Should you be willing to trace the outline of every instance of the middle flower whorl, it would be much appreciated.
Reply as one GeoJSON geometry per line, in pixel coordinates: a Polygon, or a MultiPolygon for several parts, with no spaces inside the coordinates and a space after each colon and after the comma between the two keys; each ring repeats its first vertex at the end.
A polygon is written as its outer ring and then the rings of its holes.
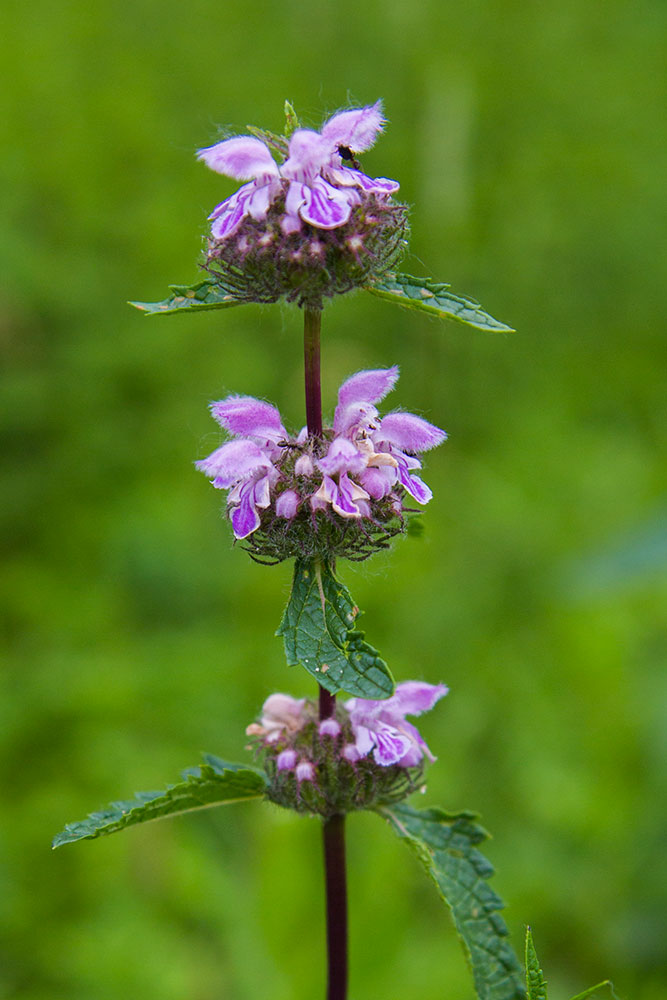
{"type": "Polygon", "coordinates": [[[398,367],[358,372],[340,386],[333,427],[325,429],[321,438],[309,435],[304,427],[295,439],[286,432],[278,410],[270,404],[248,396],[230,396],[211,405],[212,415],[234,437],[195,466],[210,477],[215,488],[229,490],[226,507],[236,539],[245,540],[252,556],[277,561],[294,556],[304,558],[316,556],[361,559],[386,546],[390,537],[406,531],[405,513],[415,513],[403,505],[407,494],[423,506],[432,498],[431,490],[414,472],[422,467],[416,455],[445,441],[446,433],[415,414],[394,411],[381,418],[375,405],[392,389],[398,377],[398,367]]]}

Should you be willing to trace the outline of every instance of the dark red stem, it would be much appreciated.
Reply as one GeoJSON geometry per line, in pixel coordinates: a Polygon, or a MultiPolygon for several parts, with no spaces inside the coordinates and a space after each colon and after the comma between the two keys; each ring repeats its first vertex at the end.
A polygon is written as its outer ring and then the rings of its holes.
{"type": "Polygon", "coordinates": [[[327,930],[327,1000],[346,1000],[347,994],[348,965],[347,954],[347,903],[344,826],[346,816],[339,814],[324,820],[323,831],[325,870],[327,930]]]}
{"type": "MultiPolygon", "coordinates": [[[[338,814],[323,820],[323,837],[325,876],[327,955],[327,1000],[346,1000],[348,975],[347,936],[347,899],[345,849],[345,815],[338,814]]],[[[320,351],[321,310],[305,308],[304,313],[304,350],[306,414],[308,435],[322,438],[322,409],[321,398],[320,351]]],[[[335,714],[336,696],[319,685],[319,720],[331,717],[335,714]]]]}
{"type": "Polygon", "coordinates": [[[307,427],[309,435],[317,437],[322,437],[322,419],[320,365],[320,344],[321,310],[305,308],[304,313],[304,352],[306,409],[307,427]]]}

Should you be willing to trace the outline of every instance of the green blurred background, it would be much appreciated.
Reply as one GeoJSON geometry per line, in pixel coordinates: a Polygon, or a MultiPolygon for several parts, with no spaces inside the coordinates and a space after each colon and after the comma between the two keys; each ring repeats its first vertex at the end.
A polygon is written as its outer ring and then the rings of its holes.
{"type": "MultiPolygon", "coordinates": [[[[322,994],[323,926],[318,824],[254,804],[176,820],[50,853],[51,834],[113,798],[172,781],[205,750],[243,760],[244,727],[271,690],[312,691],[306,674],[285,667],[275,630],[288,593],[290,566],[264,570],[233,549],[217,495],[192,465],[220,442],[206,403],[234,391],[272,399],[295,428],[303,423],[300,314],[287,306],[145,320],[124,300],[162,298],[168,282],[194,281],[207,213],[236,186],[196,163],[192,151],[247,123],[280,130],[285,97],[312,126],[340,106],[383,99],[392,125],[363,163],[370,174],[396,177],[413,208],[410,271],[449,280],[519,332],[494,336],[412,314],[358,293],[328,307],[324,327],[324,398],[330,412],[341,378],[362,367],[399,363],[403,375],[390,404],[419,411],[451,433],[449,443],[428,457],[426,478],[434,490],[425,535],[342,575],[366,614],[365,627],[399,677],[448,682],[452,693],[422,724],[437,757],[425,802],[478,809],[495,838],[487,848],[517,948],[529,921],[556,1000],[611,975],[621,998],[663,1000],[666,991],[661,928],[665,899],[664,784],[667,520],[664,252],[667,160],[663,143],[667,8],[662,0],[445,2],[208,3],[12,0],[5,6],[2,61],[7,82],[1,192],[10,225],[2,231],[3,478],[1,504],[8,546],[2,576],[6,652],[0,711],[5,790],[0,840],[1,997],[72,999],[309,1000],[322,994]]],[[[470,1000],[473,991],[446,913],[411,857],[376,817],[364,814],[349,821],[353,999],[470,1000]]]]}

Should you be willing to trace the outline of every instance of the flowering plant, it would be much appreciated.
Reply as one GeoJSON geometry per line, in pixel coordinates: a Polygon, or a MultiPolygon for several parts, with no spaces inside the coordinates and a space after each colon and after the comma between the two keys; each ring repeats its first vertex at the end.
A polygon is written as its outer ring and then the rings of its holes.
{"type": "Polygon", "coordinates": [[[297,435],[289,435],[275,406],[249,396],[233,395],[211,405],[211,412],[230,438],[196,465],[225,496],[233,534],[259,562],[295,558],[291,595],[278,629],[288,665],[301,665],[319,683],[316,700],[275,693],[266,698],[258,719],[245,728],[256,763],[234,765],[209,754],[178,783],[113,805],[69,826],[55,838],[54,846],[104,835],[163,816],[260,797],[296,812],[321,816],[326,872],[328,1000],[345,1000],[347,993],[347,914],[344,836],[346,814],[362,809],[377,812],[414,851],[450,909],[470,965],[479,1000],[546,1000],[546,988],[529,933],[526,944],[526,978],[508,941],[507,930],[498,913],[503,904],[486,882],[493,870],[477,849],[486,836],[471,813],[412,808],[405,800],[413,791],[425,791],[424,768],[436,759],[411,718],[429,712],[449,690],[441,681],[395,681],[386,663],[357,627],[360,610],[336,574],[336,560],[366,558],[407,528],[413,501],[424,507],[433,495],[418,474],[421,454],[444,442],[446,433],[419,415],[396,410],[381,415],[377,407],[397,383],[398,366],[356,372],[341,384],[331,427],[323,424],[320,384],[320,331],[323,300],[358,287],[403,306],[484,329],[509,330],[470,300],[451,294],[447,285],[393,271],[405,245],[407,208],[393,200],[398,182],[365,175],[356,157],[371,147],[386,123],[380,102],[334,114],[319,131],[302,128],[288,104],[284,135],[248,128],[249,134],[225,139],[199,151],[199,158],[215,171],[246,183],[213,210],[203,266],[208,276],[193,286],[174,286],[163,303],[133,303],[146,314],[227,308],[249,302],[293,301],[303,308],[306,424],[297,435]]]}

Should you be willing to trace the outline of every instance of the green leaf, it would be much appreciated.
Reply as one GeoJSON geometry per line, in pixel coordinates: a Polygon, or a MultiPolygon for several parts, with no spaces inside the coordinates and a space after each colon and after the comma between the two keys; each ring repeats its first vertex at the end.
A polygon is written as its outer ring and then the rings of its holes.
{"type": "Polygon", "coordinates": [[[92,839],[115,832],[135,824],[148,822],[165,817],[219,805],[262,797],[266,789],[267,779],[263,772],[245,765],[225,762],[214,756],[206,754],[204,765],[191,768],[184,772],[182,782],[168,787],[165,791],[138,792],[133,800],[114,802],[105,809],[91,814],[87,819],[69,825],[52,840],[54,848],[82,839],[92,839]]]}
{"type": "Polygon", "coordinates": [[[297,115],[291,103],[286,100],[284,104],[285,122],[285,136],[289,139],[295,130],[299,129],[301,126],[297,115]]]}
{"type": "Polygon", "coordinates": [[[234,306],[248,304],[245,300],[237,298],[234,294],[212,278],[206,278],[190,286],[184,285],[169,285],[172,294],[162,301],[150,303],[133,301],[128,303],[147,315],[170,314],[187,311],[199,311],[228,308],[234,306]]]}
{"type": "Polygon", "coordinates": [[[246,128],[249,133],[262,141],[277,153],[280,157],[281,161],[286,159],[288,154],[288,145],[287,138],[267,130],[253,126],[247,125],[246,128]]]}
{"type": "MultiPolygon", "coordinates": [[[[547,1000],[547,984],[541,969],[533,941],[530,927],[526,928],[525,955],[527,1000],[547,1000]]],[[[571,1000],[585,1000],[601,988],[608,986],[610,990],[612,997],[616,996],[611,981],[605,980],[571,998],[571,1000]]]]}
{"type": "Polygon", "coordinates": [[[508,929],[498,913],[504,904],[488,885],[487,880],[493,873],[493,867],[476,848],[489,835],[474,820],[474,814],[465,812],[453,814],[437,809],[416,810],[404,803],[379,809],[379,813],[387,818],[400,837],[406,841],[422,863],[450,910],[470,964],[479,1000],[526,1000],[522,968],[507,940],[508,929]]]}
{"type": "Polygon", "coordinates": [[[616,997],[612,983],[609,979],[593,986],[571,998],[571,1000],[585,1000],[601,988],[609,987],[612,997],[616,997]]]}
{"type": "Polygon", "coordinates": [[[526,927],[525,952],[526,987],[527,989],[528,1000],[547,1000],[547,984],[542,972],[534,945],[530,927],[526,927]]]}
{"type": "Polygon", "coordinates": [[[328,564],[307,560],[296,560],[291,596],[276,634],[283,637],[288,665],[302,664],[322,686],[332,693],[345,691],[354,696],[370,699],[385,699],[393,693],[394,682],[389,669],[376,650],[364,640],[364,633],[356,629],[355,622],[360,613],[347,590],[334,576],[328,564]]]}
{"type": "Polygon", "coordinates": [[[388,273],[382,278],[365,287],[372,294],[406,307],[416,309],[444,319],[454,320],[482,330],[498,332],[514,332],[512,328],[498,321],[482,310],[478,303],[473,300],[458,296],[448,291],[450,285],[435,282],[429,278],[420,278],[405,274],[388,273]]]}

